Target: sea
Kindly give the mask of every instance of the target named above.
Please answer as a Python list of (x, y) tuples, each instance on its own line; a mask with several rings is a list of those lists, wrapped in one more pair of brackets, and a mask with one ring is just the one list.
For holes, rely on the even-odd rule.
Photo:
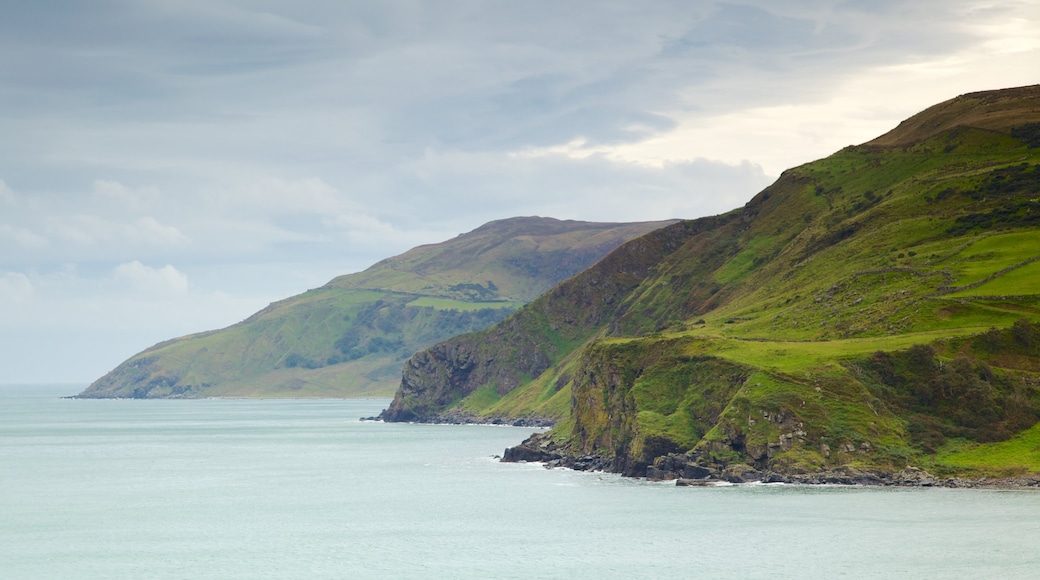
[(0, 579), (596, 578), (1040, 578), (1040, 492), (1027, 490), (922, 489), (755, 484), (688, 488), (607, 474), (544, 469), (540, 464), (502, 464), (497, 457), (536, 430), (504, 426), (391, 424), (360, 420), (379, 413), (389, 400), (82, 400), (62, 398), (80, 391), (84, 385), (0, 386)]

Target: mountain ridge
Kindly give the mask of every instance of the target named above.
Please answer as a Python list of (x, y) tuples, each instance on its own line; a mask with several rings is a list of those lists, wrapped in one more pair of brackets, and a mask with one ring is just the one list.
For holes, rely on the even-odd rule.
[[(553, 421), (556, 428), (529, 441), (507, 455), (665, 479), (705, 473), (714, 478), (811, 477), (841, 469), (873, 474), (874, 482), (889, 481), (909, 468), (926, 468), (941, 474), (1040, 474), (1040, 455), (1028, 451), (1040, 412), (1040, 353), (1032, 339), (1040, 319), (1040, 289), (1035, 284), (1040, 254), (1040, 86), (966, 94), (923, 111), (877, 139), (789, 170), (744, 206), (718, 216), (679, 223), (624, 244), (595, 265), (487, 330), (442, 342), (409, 360), (393, 403), (382, 415), (385, 420)], [(612, 300), (600, 320), (586, 308), (609, 296)], [(655, 246), (656, 253), (626, 271), (635, 254)], [(1018, 455), (997, 457), (995, 445), (1011, 446)], [(990, 458), (969, 466), (972, 453)], [(612, 294), (597, 288), (611, 285), (622, 290)], [(672, 236), (667, 249), (654, 242)]]
[(402, 360), (419, 349), (459, 333), (489, 326), (565, 278), (583, 269), (625, 240), (670, 223), (666, 221), (620, 224), (559, 220), (534, 216), (496, 220), (442, 243), (427, 244), (379, 262), (362, 272), (336, 277), (324, 286), (273, 303), (235, 325), (160, 342), (138, 353), (89, 386), (79, 397), (138, 397), (287, 396), (294, 397), (383, 396), (393, 393)]

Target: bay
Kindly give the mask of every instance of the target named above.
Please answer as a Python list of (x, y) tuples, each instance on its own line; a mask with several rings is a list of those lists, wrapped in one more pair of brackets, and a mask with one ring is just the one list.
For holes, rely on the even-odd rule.
[(620, 577), (871, 578), (1035, 578), (1040, 567), (1040, 492), (1020, 491), (752, 485), (706, 488), (680, 488), (607, 474), (544, 469), (537, 465), (499, 463), (494, 456), (535, 430), (509, 427), (388, 424), (358, 420), (379, 413), (388, 400), (68, 400), (82, 386), (0, 386), (0, 578), (306, 578), (391, 577), (508, 578)]

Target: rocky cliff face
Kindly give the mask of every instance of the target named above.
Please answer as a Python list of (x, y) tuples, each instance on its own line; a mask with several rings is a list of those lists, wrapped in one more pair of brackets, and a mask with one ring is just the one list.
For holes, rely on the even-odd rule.
[(581, 366), (572, 390), (572, 421), (569, 438), (575, 453), (586, 455), (606, 452), (611, 459), (613, 470), (629, 475), (643, 475), (647, 467), (658, 457), (690, 449), (716, 425), (727, 406), (751, 373), (750, 368), (712, 357), (688, 354), (697, 341), (686, 337), (632, 341), (604, 342), (593, 344), (583, 353)]

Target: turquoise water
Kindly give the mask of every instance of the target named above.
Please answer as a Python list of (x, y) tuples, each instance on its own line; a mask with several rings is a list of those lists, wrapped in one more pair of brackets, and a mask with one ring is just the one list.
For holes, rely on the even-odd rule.
[(1040, 576), (1040, 493), (1027, 491), (890, 489), (754, 485), (713, 488), (681, 488), (612, 476), (500, 463), (491, 457), (534, 431), (512, 427), (400, 425), (357, 421), (384, 408), (388, 401), (114, 400), (64, 400), (80, 387), (0, 387), (0, 578), (341, 578), (364, 577), (532, 578), (835, 578), (1035, 578)]

